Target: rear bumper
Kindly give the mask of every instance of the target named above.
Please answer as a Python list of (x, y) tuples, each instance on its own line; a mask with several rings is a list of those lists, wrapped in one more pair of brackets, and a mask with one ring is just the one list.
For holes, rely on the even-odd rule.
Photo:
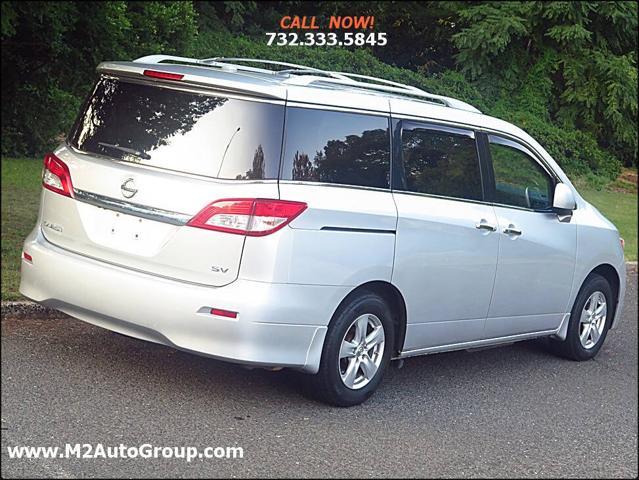
[(617, 304), (614, 317), (610, 327), (611, 329), (617, 327), (621, 321), (623, 314), (623, 310), (625, 301), (625, 297), (627, 278), (627, 270), (625, 260), (622, 255), (622, 261), (617, 268), (618, 273), (620, 282), (618, 295)]
[[(291, 367), (310, 373), (317, 373), (328, 323), (337, 305), (348, 292), (346, 287), (263, 283), (240, 279), (224, 287), (208, 287), (180, 282), (119, 267), (69, 252), (48, 243), (37, 227), (26, 240), (24, 250), (32, 256), (32, 262), (22, 261), (20, 292), (27, 297), (87, 322), (127, 335), (219, 359), (256, 366)], [(215, 316), (209, 313), (212, 307), (239, 312), (236, 320)]]

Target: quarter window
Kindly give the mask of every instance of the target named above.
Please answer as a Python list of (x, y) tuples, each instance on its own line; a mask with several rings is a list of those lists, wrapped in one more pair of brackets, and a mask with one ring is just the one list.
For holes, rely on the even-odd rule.
[(387, 117), (292, 107), (287, 109), (286, 118), (286, 138), (282, 168), (282, 179), (383, 188), (389, 188), (390, 166), (390, 149), (389, 122)]
[(497, 136), (489, 135), (489, 143), (495, 178), (495, 203), (538, 210), (545, 210), (550, 208), (552, 201), (553, 182), (551, 178), (539, 163), (529, 154), (525, 148), (519, 144)]
[(471, 200), (482, 200), (483, 197), (479, 161), (473, 132), (444, 127), (415, 125), (407, 124), (402, 131), (402, 157), (405, 182), (404, 189), (408, 191)]

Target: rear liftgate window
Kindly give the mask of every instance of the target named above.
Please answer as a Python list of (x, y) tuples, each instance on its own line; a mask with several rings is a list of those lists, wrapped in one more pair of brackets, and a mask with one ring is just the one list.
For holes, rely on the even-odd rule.
[(121, 160), (172, 170), (225, 179), (251, 180), (256, 179), (276, 179), (278, 175), (284, 117), (284, 107), (280, 105), (194, 93), (145, 84), (131, 83), (108, 78), (101, 78), (79, 117), (69, 138), (71, 145), (84, 152), (104, 155)]
[(390, 154), (389, 121), (388, 117), (292, 107), (287, 110), (285, 150), (282, 167), (282, 180), (289, 180), (314, 182), (383, 188), (389, 188)]

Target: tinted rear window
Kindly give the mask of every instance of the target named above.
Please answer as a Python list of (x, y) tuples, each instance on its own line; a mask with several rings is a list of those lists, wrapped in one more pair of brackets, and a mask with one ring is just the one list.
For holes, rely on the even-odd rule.
[(390, 154), (389, 121), (387, 117), (321, 110), (297, 108), (293, 107), (287, 110), (286, 128), (286, 138), (282, 170), (282, 179), (384, 188), (389, 188)]
[(82, 151), (98, 154), (151, 166), (226, 179), (276, 179), (278, 175), (284, 117), (284, 106), (188, 92), (148, 85), (102, 78), (97, 84), (79, 117), (69, 139), (72, 145)]

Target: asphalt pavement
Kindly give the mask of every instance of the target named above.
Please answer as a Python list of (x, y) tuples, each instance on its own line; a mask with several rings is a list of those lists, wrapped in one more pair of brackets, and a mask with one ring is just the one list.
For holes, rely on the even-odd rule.
[[(114, 334), (69, 318), (2, 319), (2, 477), (378, 477), (449, 476), (637, 477), (637, 273), (629, 275), (623, 321), (610, 334), (597, 358), (581, 364), (551, 356), (535, 341), (479, 351), (438, 354), (406, 360), (403, 369), (391, 368), (377, 393), (364, 405), (341, 410), (312, 401), (302, 394), (300, 374), (251, 370)], [(9, 459), (7, 446), (63, 446), (67, 443), (138, 446), (242, 447), (242, 459), (84, 459)]]

